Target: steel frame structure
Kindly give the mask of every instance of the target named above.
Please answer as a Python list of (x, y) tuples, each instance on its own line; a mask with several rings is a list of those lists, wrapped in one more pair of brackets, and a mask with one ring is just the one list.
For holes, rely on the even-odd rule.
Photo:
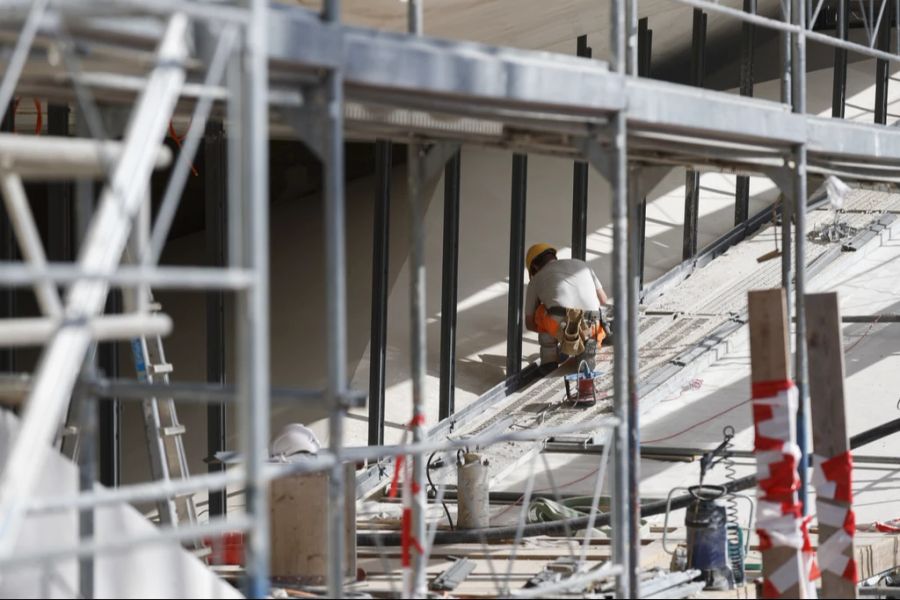
[[(817, 2), (808, 27), (804, 2), (792, 0), (789, 20), (777, 20), (703, 0), (671, 0), (786, 33), (792, 45), (783, 76), (787, 102), (777, 103), (637, 78), (637, 1), (610, 0), (610, 63), (423, 37), (421, 2), (409, 0), (409, 34), (385, 33), (341, 24), (339, 0), (327, 0), (322, 16), (301, 8), (267, 7), (262, 0), (249, 0), (241, 6), (184, 2), (14, 0), (0, 10), (0, 17), (22, 29), (0, 86), (0, 106), (7, 107), (14, 92), (83, 101), (87, 94), (127, 103), (134, 97), (134, 81), (123, 74), (68, 73), (75, 90), (53, 90), (25, 69), (29, 51), (38, 52), (59, 33), (146, 49), (157, 46), (162, 29), (144, 26), (117, 32), (107, 19), (92, 19), (100, 9), (122, 17), (148, 13), (168, 23), (160, 53), (160, 92), (142, 95), (135, 113), (147, 121), (130, 133), (161, 140), (168, 112), (193, 109), (196, 118), (184, 147), (196, 149), (212, 101), (223, 102), (228, 134), (227, 267), (178, 269), (156, 266), (193, 151), (182, 151), (144, 260), (137, 268), (117, 264), (145, 198), (143, 192), (155, 156), (135, 155), (132, 180), (115, 161), (98, 171), (109, 178), (103, 203), (74, 267), (46, 263), (26, 233), (28, 265), (5, 264), (0, 272), (2, 285), (34, 287), (48, 316), (59, 315), (42, 364), (31, 383), (21, 435), (0, 479), (0, 567), (73, 555), (84, 556), (157, 540), (160, 536), (103, 546), (91, 542), (27, 557), (11, 555), (23, 513), (163, 497), (186, 491), (244, 485), (248, 516), (162, 532), (169, 539), (183, 539), (243, 528), (251, 532), (247, 562), (249, 596), (265, 595), (268, 585), (267, 483), (276, 474), (265, 468), (269, 404), (267, 108), (271, 104), (320, 158), (324, 167), (328, 337), (326, 390), (306, 395), (323, 400), (331, 409), (329, 449), (297, 470), (330, 470), (329, 590), (334, 598), (343, 594), (344, 462), (412, 455), (414, 481), (423, 481), (423, 453), (464, 446), (424, 432), (424, 283), (422, 199), (462, 142), (507, 148), (519, 153), (511, 241), (511, 272), (523, 242), (526, 153), (552, 154), (586, 162), (609, 180), (613, 196), (613, 287), (620, 331), (614, 350), (614, 418), (601, 425), (613, 427), (614, 529), (614, 562), (603, 572), (617, 575), (617, 596), (632, 597), (638, 593), (639, 448), (637, 323), (641, 274), (639, 211), (649, 170), (676, 166), (770, 176), (792, 202), (796, 266), (785, 262), (784, 281), (795, 277), (797, 344), (795, 376), (801, 395), (801, 449), (805, 449), (806, 362), (803, 299), (806, 275), (803, 254), (808, 172), (858, 180), (899, 183), (900, 134), (898, 130), (806, 115), (805, 45), (808, 39), (889, 62), (899, 58), (874, 42), (879, 26), (872, 23), (869, 46), (846, 41), (846, 12), (838, 38), (812, 31), (824, 1)], [(215, 384), (200, 389), (172, 386), (175, 395), (211, 402), (237, 401), (243, 465), (230, 471), (197, 476), (183, 482), (164, 481), (50, 501), (30, 498), (34, 461), (48, 447), (94, 340), (88, 322), (100, 313), (110, 286), (229, 289), (238, 292), (238, 372), (236, 390)], [(347, 386), (343, 142), (345, 136), (409, 144), (412, 356), (414, 396), (411, 445), (384, 446), (380, 431), (370, 431), (371, 448), (345, 448), (342, 423), (347, 409), (360, 400)], [(187, 22), (216, 24), (236, 38), (227, 63), (227, 83), (184, 81), (216, 58), (187, 52)], [(405, 592), (424, 595), (424, 557), (417, 555)], [(414, 535), (426, 540), (421, 490), (412, 503)], [(389, 146), (382, 146), (382, 201), (389, 197)], [(48, 282), (73, 285), (64, 305)], [(139, 103), (164, 100), (171, 108), (155, 115)], [(521, 307), (509, 303), (510, 328), (520, 327)], [(517, 436), (493, 433), (480, 441), (487, 444)], [(385, 302), (383, 273), (373, 286)], [(66, 374), (63, 383), (46, 375), (50, 369)], [(509, 364), (510, 375), (521, 378), (517, 364)], [(119, 200), (126, 202), (128, 213), (116, 213)], [(522, 282), (511, 277), (511, 288), (521, 291)], [(128, 331), (148, 326), (139, 318)], [(448, 196), (459, 193), (450, 177)], [(449, 226), (447, 246), (457, 233)], [(552, 432), (533, 431), (535, 440)], [(446, 304), (456, 305), (449, 289)]]

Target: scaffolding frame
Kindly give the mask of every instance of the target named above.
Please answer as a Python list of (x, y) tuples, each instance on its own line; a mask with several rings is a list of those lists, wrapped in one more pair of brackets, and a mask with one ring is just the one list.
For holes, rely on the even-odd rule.
[[(229, 130), (229, 260), (225, 269), (161, 268), (152, 257), (133, 268), (107, 262), (97, 267), (84, 259), (75, 267), (47, 263), (29, 240), (28, 265), (3, 265), (0, 284), (36, 286), (51, 317), (55, 312), (49, 284), (71, 283), (75, 290), (64, 308), (93, 319), (109, 286), (230, 289), (238, 291), (238, 385), (234, 392), (218, 385), (192, 391), (202, 401), (236, 400), (239, 406), (243, 465), (228, 472), (91, 493), (53, 502), (31, 499), (24, 457), (50, 443), (58, 418), (42, 423), (31, 406), (47, 406), (56, 415), (65, 408), (92, 340), (85, 322), (64, 320), (55, 331), (45, 364), (31, 383), (23, 430), (31, 431), (4, 467), (0, 496), (0, 566), (99, 552), (162, 539), (182, 539), (244, 528), (251, 533), (247, 560), (248, 596), (263, 596), (268, 590), (268, 538), (267, 484), (277, 474), (265, 468), (269, 408), (268, 319), (267, 106), (273, 106), (323, 162), (325, 175), (326, 289), (328, 309), (327, 386), (318, 396), (331, 408), (329, 450), (295, 471), (330, 470), (329, 592), (339, 598), (343, 590), (344, 462), (412, 455), (416, 463), (413, 477), (421, 482), (423, 453), (455, 447), (426, 436), (420, 418), (424, 383), (424, 265), (421, 250), (414, 250), (411, 304), (414, 397), (412, 445), (347, 448), (343, 442), (343, 416), (361, 398), (347, 387), (343, 140), (346, 136), (410, 142), (411, 239), (422, 241), (422, 196), (461, 142), (584, 159), (608, 180), (613, 191), (613, 287), (622, 332), (614, 350), (615, 418), (593, 427), (614, 427), (614, 519), (614, 561), (603, 574), (616, 575), (618, 597), (638, 595), (639, 450), (637, 320), (641, 281), (638, 224), (642, 169), (653, 166), (684, 166), (770, 176), (792, 202), (797, 232), (804, 232), (807, 197), (807, 173), (834, 174), (859, 181), (900, 182), (891, 172), (900, 166), (900, 131), (806, 115), (806, 39), (894, 63), (898, 55), (872, 47), (879, 26), (872, 24), (869, 47), (810, 30), (825, 1), (818, 0), (808, 27), (805, 3), (794, 0), (784, 21), (737, 10), (706, 0), (671, 0), (785, 33), (792, 45), (783, 75), (788, 93), (777, 103), (638, 78), (636, 45), (638, 1), (610, 0), (611, 63), (423, 37), (421, 1), (409, 0), (410, 34), (393, 34), (342, 25), (339, 0), (326, 0), (322, 17), (302, 8), (268, 7), (258, 0), (234, 8), (197, 2), (156, 2), (149, 6), (136, 0), (54, 2), (14, 0), (0, 10), (7, 23), (21, 23), (20, 47), (57, 32), (58, 22), (46, 17), (54, 11), (79, 18), (79, 35), (108, 42), (126, 37), (139, 48), (151, 45), (159, 33), (142, 29), (114, 32), (108, 23), (90, 21), (98, 7), (129, 14), (178, 15), (183, 38), (187, 23), (211, 21), (242, 28), (228, 66), (228, 86), (178, 85), (177, 95), (198, 110), (208, 98), (225, 101)], [(242, 484), (247, 492), (248, 517), (165, 531), (160, 536), (101, 547), (91, 543), (28, 557), (10, 557), (21, 513), (75, 506), (85, 510), (106, 502), (161, 498), (193, 489), (220, 489)], [(804, 234), (794, 235), (796, 265), (784, 262), (784, 282), (795, 281), (798, 352), (794, 372), (802, 400), (800, 448), (806, 453), (806, 364), (803, 296), (805, 284)], [(28, 53), (16, 52), (0, 85), (3, 110), (14, 91), (66, 98), (65, 92), (47, 90), (46, 83), (20, 76)], [(78, 97), (86, 90), (122, 99), (135, 92), (134, 78), (103, 76), (71, 77)], [(146, 177), (120, 183), (133, 194), (133, 212), (140, 209)], [(424, 595), (424, 570), (419, 556), (407, 592)], [(46, 365), (69, 370), (66, 386), (49, 386)], [(412, 504), (416, 534), (425, 540), (422, 497)], [(52, 347), (75, 334), (78, 350), (70, 357)], [(103, 228), (125, 241), (132, 224), (126, 220)], [(198, 143), (205, 117), (188, 133), (188, 145)], [(154, 234), (156, 259), (168, 224)], [(188, 151), (179, 156), (178, 167), (183, 174), (190, 159)], [(173, 191), (166, 206), (172, 215), (179, 191)], [(175, 395), (191, 396), (192, 390), (172, 385)], [(194, 70), (203, 57), (193, 55), (185, 63)], [(511, 438), (493, 433), (484, 444)], [(530, 434), (537, 440), (550, 433), (541, 429)]]

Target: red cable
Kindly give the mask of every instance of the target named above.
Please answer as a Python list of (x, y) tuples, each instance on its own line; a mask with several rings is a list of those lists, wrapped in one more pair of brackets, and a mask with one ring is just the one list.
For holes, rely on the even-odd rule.
[[(187, 136), (179, 136), (176, 132), (173, 124), (170, 119), (168, 130), (169, 137), (171, 137), (181, 152), (182, 148), (182, 140)], [(191, 171), (194, 176), (198, 176), (198, 172), (192, 161), (191, 163)]]
[(661, 441), (665, 441), (678, 436), (699, 426), (707, 423), (739, 407), (752, 401), (748, 399), (726, 409), (677, 432), (657, 439), (649, 440), (642, 440), (642, 444), (647, 442), (647, 444), (660, 442)]

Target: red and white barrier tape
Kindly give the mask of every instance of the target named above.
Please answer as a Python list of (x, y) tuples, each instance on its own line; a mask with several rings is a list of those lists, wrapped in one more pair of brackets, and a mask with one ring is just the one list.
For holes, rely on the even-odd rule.
[[(855, 531), (855, 515), (850, 504), (852, 500), (852, 454), (848, 452), (829, 458), (813, 454), (813, 471), (812, 482), (815, 487), (817, 496), (817, 519), (819, 524), (838, 529), (825, 539), (819, 538), (818, 559), (822, 570), (835, 574), (854, 583), (857, 581), (857, 567), (855, 559), (851, 556), (846, 556), (845, 551), (851, 548)], [(846, 502), (849, 506), (841, 506), (826, 501), (833, 500)]]
[(816, 598), (814, 580), (820, 576), (808, 532), (809, 518), (804, 518), (796, 492), (800, 483), (796, 468), (802, 454), (794, 441), (796, 411), (798, 402), (797, 389), (791, 380), (754, 382), (752, 392), (755, 439), (754, 448), (757, 458), (757, 475), (760, 491), (757, 509), (757, 531), (760, 541), (760, 551), (775, 547), (784, 547), (798, 549), (797, 559), (802, 563), (789, 560), (772, 572), (763, 582), (763, 597), (782, 597), (794, 584), (805, 590), (805, 598)]

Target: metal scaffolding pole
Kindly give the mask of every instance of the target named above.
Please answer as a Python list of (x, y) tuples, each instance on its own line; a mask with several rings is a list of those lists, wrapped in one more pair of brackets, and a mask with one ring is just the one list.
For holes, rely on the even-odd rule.
[[(637, 73), (639, 77), (650, 77), (652, 48), (652, 31), (649, 27), (649, 21), (646, 17), (639, 20), (638, 25), (638, 62)], [(645, 193), (639, 200), (640, 204), (638, 216), (639, 222), (639, 251), (638, 258), (639, 280), (639, 288), (643, 287), (645, 264), (646, 226), (647, 212), (647, 198)]]
[[(10, 217), (4, 209), (0, 213), (0, 260), (11, 261), (16, 259), (15, 242), (12, 230), (12, 225)], [(0, 319), (14, 317), (16, 312), (15, 308), (16, 302), (16, 290), (12, 287), (0, 288)], [(15, 348), (0, 348), (0, 372), (12, 372), (16, 371)], [(14, 132), (14, 115), (11, 105), (4, 111), (0, 125), (0, 132)]]
[[(327, 318), (327, 399), (330, 407), (329, 426), (329, 447), (332, 453), (339, 456), (343, 446), (345, 402), (347, 385), (346, 364), (346, 294), (344, 152), (343, 133), (343, 75), (339, 67), (325, 74), (326, 113), (328, 121), (323, 142), (323, 165), (325, 181), (326, 292)], [(328, 594), (334, 598), (343, 598), (343, 583), (345, 568), (345, 478), (343, 465), (338, 460), (331, 469), (329, 478), (328, 579)], [(331, 23), (340, 22), (340, 0), (328, 0), (324, 7), (324, 21)]]
[[(264, 475), (264, 467), (268, 458), (270, 366), (269, 353), (269, 239), (268, 64), (266, 55), (267, 39), (268, 6), (266, 0), (247, 0), (250, 16), (242, 57), (242, 80), (245, 88), (240, 107), (245, 127), (241, 132), (241, 145), (243, 204), (243, 258), (245, 267), (254, 271), (256, 283), (239, 296), (238, 306), (240, 338), (238, 344), (242, 364), (240, 430), (246, 469), (245, 501), (247, 514), (255, 523), (245, 547), (246, 593), (247, 597), (265, 597), (269, 589), (270, 535), (268, 485)], [(338, 319), (327, 319), (331, 324)]]
[[(753, 97), (754, 77), (755, 25), (748, 22), (743, 22), (741, 36), (740, 95), (749, 97)], [(736, 180), (734, 225), (739, 225), (749, 219), (749, 176), (737, 176)], [(757, 12), (757, 0), (743, 0), (743, 11), (754, 16)]]
[(384, 441), (386, 356), (388, 307), (389, 261), (392, 143), (388, 140), (376, 140), (375, 145), (375, 195), (373, 231), (372, 296), (368, 422), (368, 445), (382, 445)]
[(506, 374), (508, 378), (521, 372), (523, 323), (525, 238), (527, 190), (527, 154), (514, 154), (512, 161), (511, 208), (509, 253), (509, 281), (507, 327), (507, 359)]
[[(0, 545), (0, 558), (13, 552), (22, 521), (23, 503), (32, 493), (44, 459), (66, 410), (72, 390), (92, 341), (87, 319), (101, 313), (109, 287), (104, 281), (82, 280), (71, 286), (67, 299), (66, 313), (73, 318), (58, 331), (45, 349), (24, 413), (20, 432), (7, 460), (0, 482), (0, 514), (4, 543)], [(154, 164), (157, 144), (161, 143), (169, 119), (185, 76), (181, 63), (187, 55), (186, 40), (188, 21), (184, 15), (177, 13), (171, 17), (159, 46), (157, 61), (131, 118), (122, 152), (114, 166), (80, 255), (79, 265), (84, 269), (106, 274), (114, 271), (125, 247), (133, 219), (144, 199), (144, 182), (148, 180)]]
[[(685, 200), (683, 226), (683, 245), (682, 260), (689, 260), (696, 255), (698, 247), (700, 177), (699, 172), (689, 168), (686, 173), (685, 190)], [(702, 10), (694, 8), (693, 15), (691, 57), (691, 76), (690, 85), (697, 87), (704, 87), (707, 16)]]
[[(425, 313), (426, 302), (424, 246), (425, 229), (424, 222), (425, 147), (413, 140), (408, 146), (408, 197), (410, 236), (410, 262), (411, 378), (413, 387), (411, 428), (413, 443), (419, 443), (425, 439), (426, 318)], [(419, 544), (424, 543), (426, 534), (425, 457), (415, 453), (412, 458), (411, 507), (411, 537)], [(411, 577), (404, 587), (404, 597), (423, 598), (427, 595), (424, 551), (413, 550)], [(408, 32), (414, 36), (421, 36), (423, 31), (423, 0), (408, 0)]]
[[(798, 391), (797, 438), (801, 453), (798, 468), (800, 479), (799, 499), (803, 506), (804, 514), (808, 514), (808, 461), (809, 419), (810, 411), (807, 378), (807, 360), (805, 302), (806, 264), (805, 249), (806, 239), (807, 187), (807, 149), (805, 143), (795, 146), (794, 159), (795, 163), (794, 184), (796, 274), (795, 281), (795, 349), (796, 353), (795, 380)], [(793, 33), (792, 64), (792, 79), (794, 83), (792, 102), (794, 112), (801, 114), (806, 112), (806, 62), (805, 13), (800, 0), (792, 0), (792, 22), (800, 28), (800, 33)]]
[(443, 420), (455, 412), (455, 376), (459, 246), (460, 167), (462, 153), (458, 150), (446, 164), (444, 172), (444, 205), (442, 275), (441, 321), (439, 400), (439, 418)]
[[(886, 124), (888, 113), (888, 92), (890, 77), (890, 63), (883, 59), (876, 59), (876, 76), (875, 80), (876, 88), (874, 112), (874, 122), (878, 124)], [(877, 38), (877, 49), (886, 52), (890, 52), (891, 38), (891, 30), (893, 19), (893, 7), (894, 3), (889, 0), (885, 0), (882, 7), (883, 15), (880, 21), (880, 26), (875, 34)]]

